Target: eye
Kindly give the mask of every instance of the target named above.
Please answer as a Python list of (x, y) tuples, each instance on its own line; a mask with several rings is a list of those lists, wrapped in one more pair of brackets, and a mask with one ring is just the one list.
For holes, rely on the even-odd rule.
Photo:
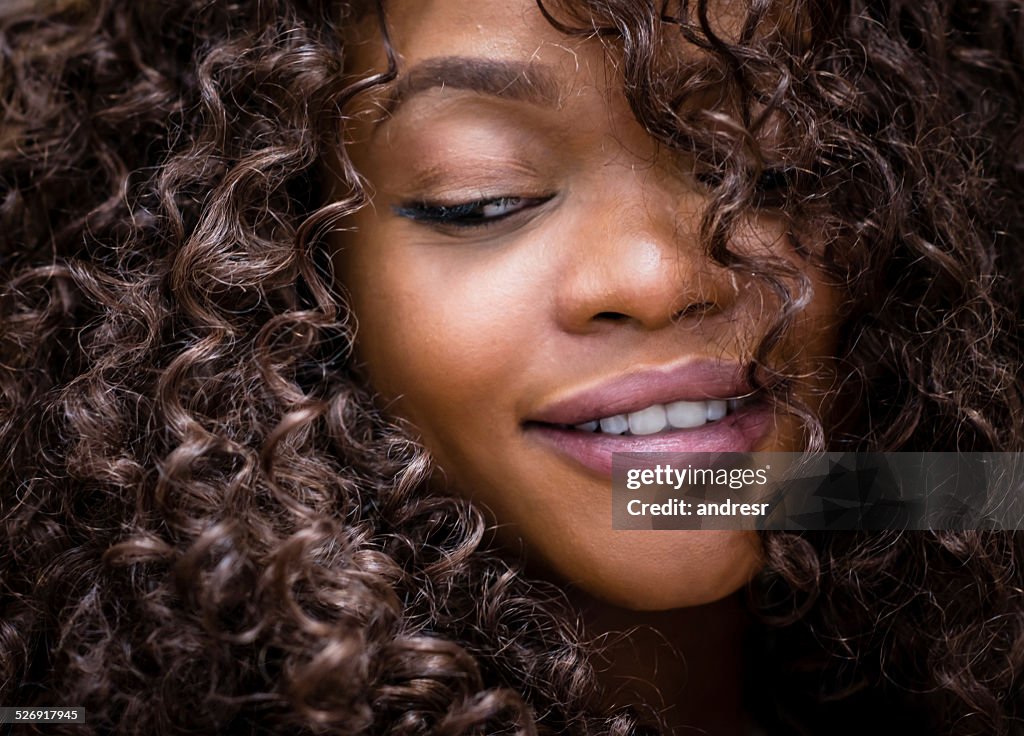
[(465, 228), (486, 226), (524, 211), (541, 205), (553, 198), (553, 194), (540, 197), (526, 197), (510, 196), (489, 198), (448, 205), (425, 202), (410, 202), (394, 207), (395, 215), (426, 224)]

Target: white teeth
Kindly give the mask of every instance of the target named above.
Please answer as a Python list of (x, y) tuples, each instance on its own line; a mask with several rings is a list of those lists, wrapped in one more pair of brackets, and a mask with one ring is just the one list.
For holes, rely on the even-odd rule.
[(667, 425), (666, 410), (662, 405), (657, 404), (640, 411), (628, 413), (628, 424), (630, 432), (635, 435), (648, 435), (662, 431)]
[(614, 416), (603, 418), (599, 422), (601, 431), (610, 434), (624, 434), (629, 428), (629, 424), (626, 415), (614, 415)]
[(667, 415), (669, 423), (674, 427), (681, 429), (701, 426), (707, 421), (707, 402), (697, 402), (679, 401), (667, 404)]
[(716, 421), (727, 415), (727, 402), (720, 400), (710, 400), (706, 402), (707, 404), (707, 409), (706, 416), (708, 421)]
[(747, 402), (747, 398), (737, 399), (697, 401), (678, 401), (667, 404), (655, 404), (635, 412), (611, 416), (574, 425), (575, 430), (621, 435), (627, 432), (633, 435), (649, 435), (658, 433), (668, 429), (683, 429), (699, 427), (708, 422), (717, 421), (736, 411)]

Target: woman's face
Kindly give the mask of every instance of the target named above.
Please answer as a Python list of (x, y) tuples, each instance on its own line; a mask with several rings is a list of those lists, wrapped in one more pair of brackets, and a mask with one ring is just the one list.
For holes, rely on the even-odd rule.
[[(597, 39), (568, 39), (545, 21), (533, 0), (395, 0), (387, 4), (392, 41), (399, 58), (398, 80), (356, 102), (347, 133), (349, 155), (367, 182), (373, 198), (338, 237), (336, 264), (358, 322), (357, 357), (387, 411), (410, 421), (434, 456), (449, 487), (489, 508), (507, 545), (524, 544), (531, 558), (601, 598), (639, 609), (669, 608), (710, 602), (737, 590), (759, 567), (759, 545), (751, 532), (612, 531), (610, 467), (612, 451), (734, 451), (799, 449), (803, 437), (796, 421), (752, 400), (733, 408), (726, 401), (748, 393), (740, 377), (765, 321), (766, 300), (756, 283), (716, 266), (704, 253), (696, 233), (707, 196), (677, 155), (660, 149), (631, 115), (613, 59)], [(785, 358), (821, 376), (833, 351), (833, 294), (809, 271), (816, 292)], [(800, 264), (780, 222), (766, 215), (751, 221), (734, 248), (773, 253)], [(377, 26), (370, 22), (347, 60), (353, 73), (387, 68)], [(821, 378), (805, 382), (804, 398), (814, 405)]]

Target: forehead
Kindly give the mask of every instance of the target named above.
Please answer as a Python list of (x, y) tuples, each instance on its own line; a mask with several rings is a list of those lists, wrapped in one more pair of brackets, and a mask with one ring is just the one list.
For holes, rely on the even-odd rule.
[[(366, 13), (358, 24), (346, 28), (346, 71), (356, 77), (385, 73), (393, 60), (397, 74), (391, 82), (373, 86), (354, 100), (347, 113), (347, 141), (352, 144), (375, 136), (408, 100), (416, 99), (416, 105), (434, 105), (466, 91), (569, 111), (579, 138), (606, 117), (614, 127), (633, 117), (625, 98), (621, 39), (616, 35), (597, 32), (624, 20), (591, 16), (591, 9), (606, 3), (583, 0), (544, 0), (544, 7), (574, 32), (561, 31), (538, 6), (537, 0), (381, 0), (379, 12)], [(684, 40), (677, 23), (660, 22), (662, 9), (637, 0), (637, 8), (626, 14), (634, 27), (626, 31), (648, 39), (644, 46), (653, 52), (649, 73), (659, 77), (655, 86), (664, 87), (700, 71), (710, 57), (696, 46)], [(745, 2), (715, 0), (707, 5), (707, 15), (719, 36), (727, 39), (737, 34), (749, 9)], [(691, 96), (687, 105), (703, 106), (722, 98), (713, 75), (706, 75), (703, 93)], [(693, 2), (680, 6), (697, 22)], [(577, 101), (601, 100), (599, 110)], [(660, 67), (667, 73), (663, 80), (655, 70)]]
[[(415, 99), (414, 106), (432, 106), (460, 91), (563, 109), (581, 94), (606, 94), (619, 87), (605, 43), (595, 37), (565, 35), (545, 18), (535, 0), (384, 0), (383, 7), (387, 37), (397, 68), (397, 77), (389, 84), (373, 87), (349, 107), (348, 142), (368, 141), (406, 102)], [(364, 17), (346, 43), (346, 70), (357, 77), (387, 71), (388, 55), (380, 18), (374, 12)]]
[[(453, 70), (439, 68), (436, 60), (445, 58), (484, 59), (517, 64), (522, 73), (513, 76), (530, 77), (530, 68), (535, 71), (532, 81), (540, 87), (547, 83), (539, 70), (545, 67), (571, 74), (591, 65), (602, 55), (600, 45), (579, 37), (569, 37), (557, 30), (547, 21), (534, 0), (384, 0), (382, 4), (388, 38), (398, 66), (398, 95), (432, 84), (430, 76), (442, 77)], [(351, 30), (346, 49), (346, 67), (351, 73), (360, 74), (385, 71), (389, 63), (378, 13), (369, 13)], [(550, 86), (540, 92), (550, 93)]]
[[(544, 1), (544, 5), (555, 17), (584, 32), (568, 35), (554, 27), (538, 6), (538, 0), (380, 0), (391, 47), (395, 54), (400, 77), (421, 61), (441, 57), (470, 57), (527, 62), (536, 67), (547, 66), (565, 75), (594, 70), (617, 56), (619, 44), (611, 37), (585, 32), (588, 28), (608, 27), (609, 18), (591, 18), (588, 9), (605, 3), (589, 3), (582, 0)], [(659, 58), (687, 62), (699, 60), (702, 55), (692, 44), (684, 42), (676, 24), (657, 23), (658, 18), (684, 13), (690, 22), (697, 24), (696, 3), (660, 3), (658, 8), (638, 0), (639, 12), (620, 13), (636, 25), (634, 32), (641, 35), (664, 34), (654, 40)], [(362, 21), (347, 29), (347, 69), (354, 73), (381, 72), (387, 69), (387, 56), (378, 12), (367, 12)], [(748, 3), (740, 0), (711, 0), (707, 6), (707, 15), (718, 36), (733, 41), (738, 34), (749, 9)]]
[[(457, 55), (470, 50), (497, 58), (528, 56), (547, 43), (555, 42), (564, 44), (567, 39), (547, 22), (534, 0), (383, 0), (383, 9), (394, 48), (404, 57), (411, 59), (438, 55)], [(360, 34), (371, 45), (380, 38), (376, 14), (368, 14), (361, 25)]]

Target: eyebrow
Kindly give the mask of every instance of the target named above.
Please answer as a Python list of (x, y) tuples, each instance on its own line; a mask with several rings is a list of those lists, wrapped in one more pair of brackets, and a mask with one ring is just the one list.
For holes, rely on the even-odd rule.
[(553, 106), (561, 99), (561, 90), (550, 67), (536, 62), (452, 56), (431, 58), (417, 64), (398, 80), (391, 93), (383, 102), (385, 116), (382, 122), (394, 115), (397, 109), (415, 95), (437, 88), (454, 88), (502, 98)]

